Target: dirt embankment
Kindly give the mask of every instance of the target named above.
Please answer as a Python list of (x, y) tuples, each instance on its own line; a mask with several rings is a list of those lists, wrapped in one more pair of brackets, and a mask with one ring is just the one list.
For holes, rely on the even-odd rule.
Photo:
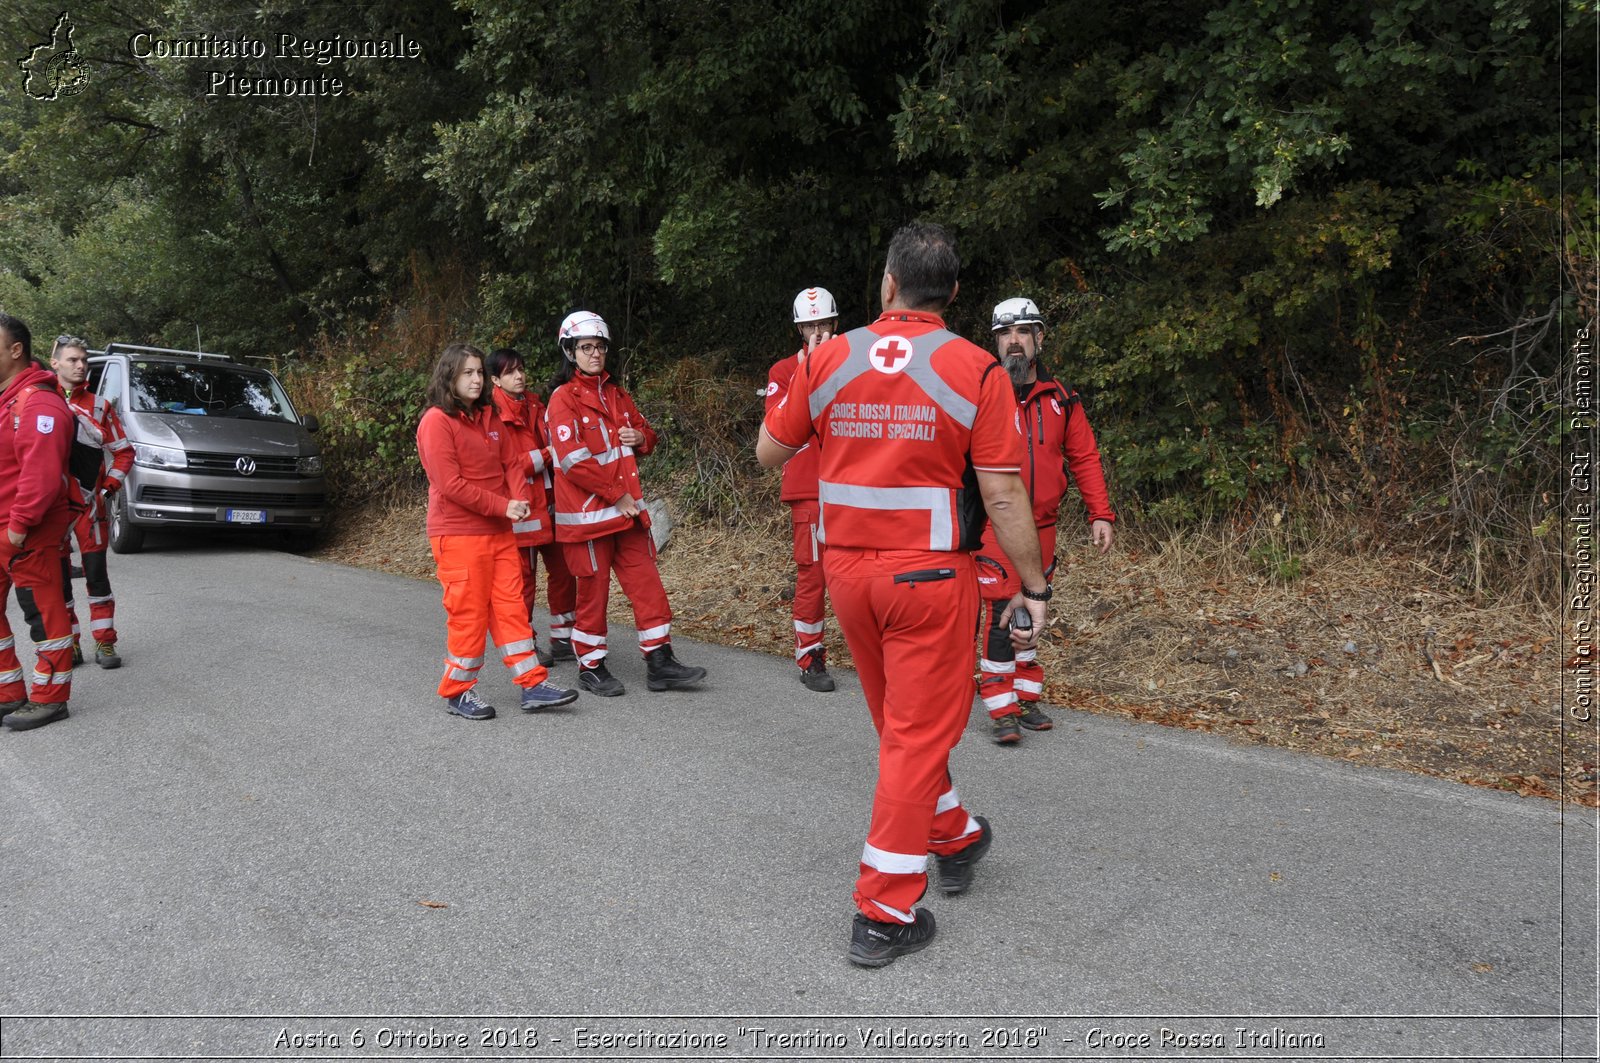
[[(1102, 559), (1064, 527), (1058, 552), (1063, 564), (1039, 654), (1046, 678), (1044, 699), (1051, 704), (1226, 734), (1234, 741), (1272, 745), (1536, 796), (1597, 806), (1594, 724), (1562, 723), (1560, 618), (1522, 609), (1477, 607), (1417, 558), (1313, 549), (1296, 557), (1293, 580), (1273, 579), (1235, 542), (1189, 537), (1154, 543), (1126, 533), (1112, 554)], [(776, 519), (764, 528), (678, 527), (660, 561), (680, 634), (788, 657), (793, 652), (788, 602), (793, 579), (785, 528)], [(408, 500), (351, 513), (320, 553), (331, 560), (431, 579), (422, 501)], [(849, 667), (848, 653), (831, 621), (827, 636), (831, 667)], [(613, 589), (613, 616), (628, 623), (627, 603)]]

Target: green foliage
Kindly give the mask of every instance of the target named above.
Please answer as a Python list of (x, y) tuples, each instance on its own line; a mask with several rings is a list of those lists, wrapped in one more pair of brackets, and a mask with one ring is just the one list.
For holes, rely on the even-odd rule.
[[(50, 330), (186, 345), (293, 356), (350, 491), (409, 476), (422, 369), (450, 338), (521, 346), (537, 376), (552, 366), (555, 323), (579, 305), (608, 318), (621, 372), (638, 394), (664, 396), (669, 441), (656, 461), (705, 513), (736, 513), (763, 489), (734, 475), (759, 415), (745, 388), (794, 343), (786, 309), (795, 290), (821, 282), (839, 297), (846, 327), (872, 319), (887, 236), (909, 217), (935, 217), (959, 235), (964, 268), (950, 326), (982, 340), (993, 301), (1025, 292), (1047, 310), (1046, 360), (1084, 395), (1123, 512), (1192, 521), (1321, 491), (1455, 549), (1470, 542), (1481, 587), (1494, 567), (1544, 564), (1524, 547), (1557, 497), (1563, 339), (1596, 316), (1594, 4), (1524, 0), (1221, 0), (929, 0), (691, 4), (687, 0), (385, 1), (355, 6), (291, 0), (244, 8), (185, 0), (138, 0), (73, 9), (93, 78), (84, 94), (48, 104), (0, 92), (0, 304)], [(424, 43), (423, 60), (340, 65), (360, 91), (326, 100), (207, 96), (203, 63), (130, 59), (126, 41), (142, 27), (173, 35), (410, 35)], [(0, 31), (3, 54), (18, 55), (49, 30), (60, 8), (23, 0)], [(231, 61), (241, 74), (306, 74), (305, 64)], [(447, 266), (466, 279), (439, 287)]]

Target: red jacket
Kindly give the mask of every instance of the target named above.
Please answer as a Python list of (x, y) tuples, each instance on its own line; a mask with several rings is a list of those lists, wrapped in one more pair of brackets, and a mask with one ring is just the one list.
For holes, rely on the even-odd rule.
[[(628, 393), (603, 373), (596, 378), (579, 373), (551, 394), (546, 417), (558, 468), (555, 489), (555, 521), (557, 542), (580, 542), (599, 538), (627, 528), (632, 520), (618, 510), (615, 503), (627, 494), (642, 502), (642, 489), (635, 455), (649, 455), (658, 440), (655, 431), (642, 416)], [(615, 436), (622, 427), (632, 427), (644, 433), (644, 442), (637, 447), (622, 446)], [(640, 522), (648, 526), (648, 518), (641, 510)]]
[(1068, 485), (1069, 472), (1084, 502), (1089, 521), (1114, 521), (1095, 437), (1076, 391), (1057, 382), (1041, 364), (1037, 366), (1038, 378), (1020, 402), (1028, 451), (1021, 470), (1032, 501), (1036, 525), (1041, 528), (1055, 525)]
[(428, 536), (509, 534), (512, 523), (505, 513), (512, 498), (522, 498), (522, 477), (513, 468), (515, 461), (511, 437), (491, 404), (468, 414), (448, 414), (439, 407), (428, 407), (417, 429), (418, 451), (429, 481)]
[(493, 390), (493, 400), (496, 412), (510, 436), (515, 459), (512, 468), (523, 476), (522, 493), (518, 495), (530, 504), (531, 512), (527, 519), (513, 523), (512, 528), (518, 546), (540, 546), (552, 541), (554, 536), (551, 511), (550, 486), (552, 482), (553, 453), (545, 438), (543, 403), (529, 390), (516, 398), (497, 386)]
[(127, 473), (131, 470), (135, 456), (132, 445), (113, 406), (102, 398), (95, 395), (84, 385), (80, 385), (68, 399), (69, 403), (93, 421), (101, 437), (101, 448), (112, 460), (112, 466), (103, 472), (99, 488), (108, 494), (122, 488)]
[(58, 389), (55, 375), (34, 364), (18, 373), (0, 394), (0, 520), (21, 536), (69, 509), (69, 500), (76, 492), (67, 470), (70, 450), (76, 427), (73, 417)]
[(819, 501), (827, 546), (948, 552), (974, 548), (983, 521), (968, 524), (982, 504), (966, 483), (965, 470), (1016, 472), (1023, 454), (1016, 401), (1008, 378), (991, 354), (946, 330), (939, 315), (893, 309), (868, 326), (839, 335), (816, 348), (796, 374), (789, 395), (764, 418), (765, 431), (781, 446), (797, 449), (814, 438), (820, 441)]
[[(819, 450), (814, 444), (808, 443), (782, 466), (781, 500), (787, 502), (816, 500), (818, 496)], [(765, 394), (764, 412), (769, 412), (782, 401), (788, 393), (794, 375), (801, 362), (802, 350), (775, 363), (769, 371), (769, 379)]]

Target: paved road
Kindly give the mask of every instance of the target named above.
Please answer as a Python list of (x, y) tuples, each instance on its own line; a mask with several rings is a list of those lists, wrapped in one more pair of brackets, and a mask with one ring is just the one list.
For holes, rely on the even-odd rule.
[(784, 660), (679, 640), (679, 657), (712, 671), (703, 691), (649, 694), (628, 631), (613, 631), (613, 667), (630, 694), (535, 717), (516, 712), (508, 673), (489, 665), (483, 689), (504, 711), (488, 724), (449, 717), (434, 696), (444, 625), (436, 586), (236, 544), (195, 543), (112, 560), (126, 668), (80, 671), (70, 720), (31, 733), (0, 732), (0, 1057), (504, 1057), (1023, 1058), (1180, 1056), (1283, 1058), (1594, 1057), (1596, 815), (1536, 801), (1087, 714), (1061, 713), (1057, 730), (1000, 750), (974, 726), (954, 758), (962, 796), (995, 821), (998, 841), (968, 896), (929, 899), (941, 929), (932, 948), (875, 972), (844, 961), (852, 878), (866, 827), (873, 769), (870, 727), (852, 674), (830, 696), (806, 692)]

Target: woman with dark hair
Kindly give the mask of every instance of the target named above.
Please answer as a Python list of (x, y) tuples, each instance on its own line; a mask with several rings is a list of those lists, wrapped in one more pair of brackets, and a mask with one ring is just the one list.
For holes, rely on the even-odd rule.
[(545, 682), (548, 673), (535, 654), (534, 638), (521, 605), (520, 571), (511, 523), (529, 518), (530, 510), (510, 439), (485, 392), (482, 352), (470, 345), (456, 342), (444, 350), (430, 375), (426, 409), (417, 430), (418, 451), (429, 481), (427, 528), (447, 615), (447, 647), (444, 673), (438, 688), (449, 712), (473, 720), (493, 719), (495, 709), (478, 698), (473, 689), (484, 661), (485, 635), (490, 633), (521, 692), (521, 707), (528, 712), (571, 704), (579, 694)]
[(545, 407), (528, 385), (524, 357), (514, 348), (500, 348), (489, 353), (486, 369), (494, 384), (493, 397), (494, 408), (511, 436), (516, 467), (521, 469), (525, 483), (523, 496), (533, 510), (528, 518), (512, 524), (522, 576), (522, 597), (530, 622), (537, 595), (536, 557), (544, 558), (547, 589), (547, 606), (550, 616), (550, 655), (540, 655), (544, 664), (575, 659), (570, 641), (575, 613), (576, 586), (553, 532), (554, 457), (546, 435)]
[(581, 310), (566, 317), (557, 333), (566, 375), (551, 392), (547, 417), (559, 471), (556, 484), (556, 538), (563, 544), (567, 565), (577, 582), (577, 616), (571, 640), (580, 664), (579, 685), (597, 696), (623, 695), (625, 687), (607, 670), (607, 600), (612, 572), (632, 604), (639, 643), (646, 662), (648, 689), (660, 691), (691, 685), (705, 678), (705, 669), (682, 665), (673, 654), (670, 637), (671, 610), (656, 564), (635, 454), (649, 454), (657, 438), (628, 393), (604, 372), (610, 333), (600, 316)]

